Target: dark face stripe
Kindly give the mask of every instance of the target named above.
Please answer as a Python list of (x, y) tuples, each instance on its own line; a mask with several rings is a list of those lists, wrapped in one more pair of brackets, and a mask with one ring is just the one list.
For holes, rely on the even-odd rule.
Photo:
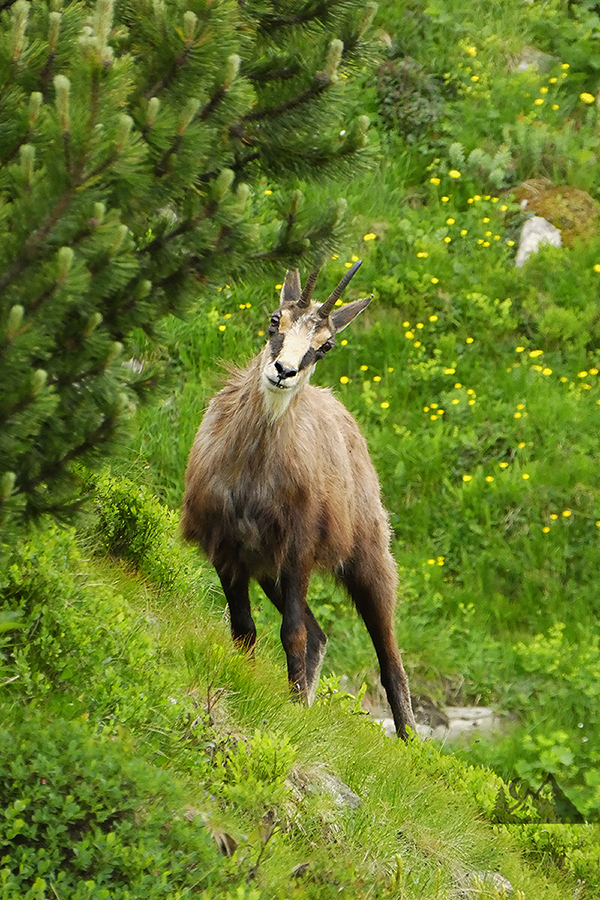
[(285, 337), (284, 334), (277, 332), (269, 337), (269, 344), (271, 352), (271, 356), (274, 361), (280, 353), (282, 349)]
[(316, 349), (310, 348), (304, 355), (300, 363), (299, 370), (300, 371), (312, 365), (316, 362), (318, 358)]

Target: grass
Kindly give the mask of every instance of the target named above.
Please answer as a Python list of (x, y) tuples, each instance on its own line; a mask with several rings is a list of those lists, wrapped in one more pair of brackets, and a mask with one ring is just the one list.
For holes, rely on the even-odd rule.
[[(5, 896), (124, 896), (119, 865), (128, 859), (132, 896), (140, 896), (146, 878), (149, 896), (159, 896), (167, 884), (175, 898), (199, 891), (205, 896), (284, 897), (329, 897), (343, 891), (349, 897), (443, 897), (465, 887), (479, 896), (500, 896), (485, 880), (485, 873), (500, 872), (522, 896), (566, 897), (571, 889), (569, 879), (538, 873), (524, 865), (513, 838), (487, 824), (503, 784), (490, 773), (464, 767), (426, 743), (402, 744), (384, 737), (349, 695), (326, 689), (311, 710), (289, 702), (284, 668), (274, 659), (270, 642), (260, 641), (254, 661), (234, 651), (213, 591), (198, 596), (192, 586), (204, 575), (182, 547), (174, 550), (180, 578), (177, 588), (159, 590), (121, 564), (84, 555), (72, 534), (50, 529), (12, 562), (20, 576), (6, 596), (20, 609), (27, 634), (10, 638), (7, 673), (18, 677), (4, 686), (2, 715), (16, 739), (4, 748), (4, 809), (14, 811), (1, 826), (5, 846), (22, 860), (21, 872), (12, 874), (3, 856)], [(39, 856), (39, 840), (47, 850), (45, 868), (34, 886), (28, 874)], [(45, 819), (43, 809), (63, 808), (68, 834)], [(180, 841), (176, 863), (164, 856), (172, 839)], [(54, 663), (40, 652), (53, 636)], [(89, 852), (87, 881), (76, 862)], [(91, 794), (95, 771), (101, 779), (102, 791)], [(216, 847), (235, 847), (234, 856), (219, 855)], [(28, 710), (14, 706), (28, 696)], [(67, 583), (60, 569), (75, 573)], [(92, 856), (106, 844), (108, 854)]]

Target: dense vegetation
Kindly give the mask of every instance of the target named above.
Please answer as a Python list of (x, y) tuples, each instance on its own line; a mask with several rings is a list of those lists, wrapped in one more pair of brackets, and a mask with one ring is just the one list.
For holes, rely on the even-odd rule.
[[(186, 457), (203, 408), (223, 374), (214, 360), (242, 362), (260, 348), (283, 270), (214, 278), (199, 286), (189, 319), (166, 318), (153, 337), (136, 331), (131, 342), (142, 370), (164, 375), (162, 394), (132, 416), (130, 429), (103, 475), (81, 474), (96, 502), (76, 534), (45, 523), (15, 549), (0, 582), (5, 604), (2, 717), (13, 738), (2, 745), (0, 781), (5, 787), (0, 876), (5, 898), (182, 896), (202, 890), (208, 897), (347, 896), (436, 897), (462, 891), (490, 897), (502, 892), (489, 873), (502, 872), (520, 896), (549, 896), (598, 895), (600, 795), (600, 640), (597, 581), (600, 559), (600, 492), (596, 440), (600, 410), (600, 264), (598, 119), (600, 12), (593, 3), (396, 2), (379, 11), (380, 62), (350, 73), (369, 117), (374, 169), (341, 188), (330, 182), (326, 191), (349, 202), (348, 239), (327, 255), (318, 286), (325, 292), (358, 255), (366, 260), (349, 295), (375, 291), (375, 301), (317, 370), (317, 381), (332, 386), (361, 423), (380, 473), (403, 584), (396, 628), (415, 694), (439, 703), (484, 702), (507, 714), (504, 735), (462, 746), (446, 756), (428, 743), (404, 748), (382, 738), (336, 681), (342, 674), (374, 691), (377, 681), (371, 644), (345, 598), (328, 582), (313, 580), (311, 606), (331, 638), (320, 700), (310, 712), (287, 704), (276, 613), (255, 594), (260, 649), (254, 666), (231, 652), (220, 616), (222, 601), (212, 573), (178, 543), (176, 521)], [(513, 264), (521, 227), (533, 210), (561, 228), (563, 247), (544, 247), (519, 269)], [(289, 199), (276, 171), (257, 180), (248, 204), (264, 231)], [(361, 805), (325, 780), (323, 765), (361, 798)], [(324, 190), (298, 182), (309, 209)], [(530, 871), (514, 853), (515, 842), (533, 867)]]

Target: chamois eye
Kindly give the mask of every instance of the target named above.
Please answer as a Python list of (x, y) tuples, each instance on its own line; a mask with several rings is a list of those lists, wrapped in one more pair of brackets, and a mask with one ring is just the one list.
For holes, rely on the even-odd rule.
[(271, 317), (270, 322), (269, 329), (269, 334), (273, 335), (277, 332), (279, 327), (280, 321), (280, 313), (274, 313)]
[(335, 342), (332, 340), (327, 340), (317, 349), (316, 354), (317, 359), (320, 359), (324, 357), (325, 353), (329, 351), (333, 347)]

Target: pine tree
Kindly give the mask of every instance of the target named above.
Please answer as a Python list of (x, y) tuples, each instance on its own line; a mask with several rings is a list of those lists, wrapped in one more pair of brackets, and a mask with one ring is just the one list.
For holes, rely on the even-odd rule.
[[(106, 455), (122, 415), (148, 386), (146, 377), (123, 364), (131, 331), (139, 327), (151, 336), (155, 323), (167, 313), (182, 314), (207, 282), (229, 277), (251, 260), (310, 261), (333, 245), (344, 201), (325, 201), (318, 212), (303, 203), (298, 181), (353, 174), (365, 157), (367, 118), (361, 115), (356, 76), (373, 52), (365, 36), (376, 7), (353, 0), (103, 0), (88, 2), (3, 0), (0, 27), (0, 525), (5, 533), (43, 513), (65, 514), (77, 497), (73, 469)], [(252, 189), (262, 178), (279, 187), (276, 228), (253, 215)]]

